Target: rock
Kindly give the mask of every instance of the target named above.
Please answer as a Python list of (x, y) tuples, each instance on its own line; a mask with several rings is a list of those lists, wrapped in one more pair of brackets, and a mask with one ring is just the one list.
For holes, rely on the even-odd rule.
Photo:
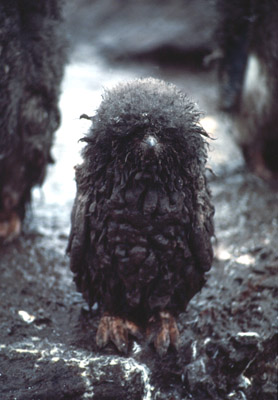
[(84, 47), (84, 37), (89, 40), (90, 44), (85, 46), (83, 54), (89, 54), (92, 50), (100, 53), (110, 60), (128, 59), (141, 57), (148, 58), (155, 58), (163, 62), (172, 62), (174, 57), (185, 62), (189, 53), (208, 53), (212, 47), (215, 13), (212, 3), (202, 0), (189, 0), (185, 1), (177, 0), (170, 2), (162, 2), (158, 0), (134, 2), (135, 1), (115, 2), (104, 0), (91, 2), (84, 0), (77, 3), (73, 1), (69, 2), (66, 12), (71, 41), (74, 46), (81, 43)]

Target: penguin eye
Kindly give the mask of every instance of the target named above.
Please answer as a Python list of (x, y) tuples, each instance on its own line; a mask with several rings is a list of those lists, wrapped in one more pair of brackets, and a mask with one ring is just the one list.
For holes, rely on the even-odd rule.
[(144, 136), (145, 134), (144, 128), (140, 126), (137, 126), (133, 127), (126, 132), (125, 136), (129, 138), (134, 138), (132, 137), (140, 138)]
[(180, 141), (179, 135), (177, 135), (177, 129), (173, 128), (167, 128), (163, 130), (163, 135), (161, 135), (161, 142), (162, 142), (166, 144), (174, 144)]
[(121, 132), (121, 134), (114, 134), (112, 138), (122, 143), (126, 143), (139, 140), (142, 140), (145, 134), (144, 128), (136, 126), (137, 127), (132, 127), (129, 129), (125, 131)]

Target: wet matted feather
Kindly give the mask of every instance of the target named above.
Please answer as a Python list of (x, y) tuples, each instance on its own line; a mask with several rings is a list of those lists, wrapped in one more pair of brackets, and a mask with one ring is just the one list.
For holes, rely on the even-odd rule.
[[(161, 338), (169, 319), (185, 310), (187, 303), (201, 288), (205, 282), (204, 274), (210, 267), (212, 262), (213, 208), (205, 174), (205, 167), (207, 154), (206, 143), (207, 135), (199, 123), (200, 115), (194, 103), (173, 85), (149, 78), (125, 83), (105, 93), (97, 113), (92, 119), (92, 126), (87, 136), (83, 139), (87, 144), (83, 151), (83, 163), (76, 168), (77, 193), (72, 215), (72, 226), (68, 249), (71, 258), (70, 263), (78, 288), (91, 305), (97, 302), (107, 321), (107, 315), (133, 321), (144, 329), (153, 318), (160, 320), (162, 331), (158, 334), (157, 351), (162, 354), (169, 347), (164, 344), (161, 348)], [(102, 322), (101, 327), (110, 326), (110, 336), (105, 333), (121, 351), (124, 346), (118, 346), (119, 338), (112, 340), (115, 334), (112, 325)], [(100, 336), (104, 329), (99, 329), (98, 342), (104, 344)], [(128, 331), (122, 337), (124, 342)], [(177, 325), (171, 322), (172, 327)]]

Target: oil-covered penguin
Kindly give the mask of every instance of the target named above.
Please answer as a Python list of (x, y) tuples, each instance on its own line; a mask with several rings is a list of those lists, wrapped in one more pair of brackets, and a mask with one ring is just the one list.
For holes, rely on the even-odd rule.
[(72, 225), (68, 248), (71, 269), (78, 289), (91, 306), (98, 302), (101, 317), (96, 336), (97, 345), (101, 348), (112, 340), (120, 352), (126, 352), (128, 348), (128, 334), (139, 337), (145, 329), (148, 340), (154, 344), (159, 354), (164, 354), (171, 345), (178, 348), (179, 338), (176, 317), (184, 311), (189, 301), (202, 287), (205, 281), (204, 275), (211, 267), (213, 256), (211, 241), (214, 232), (213, 223), (214, 210), (205, 174), (207, 153), (207, 135), (199, 123), (200, 116), (194, 103), (174, 85), (150, 78), (124, 83), (105, 93), (97, 113), (92, 119), (92, 127), (84, 140), (86, 144), (83, 150), (83, 163), (76, 167), (77, 192), (72, 212)]

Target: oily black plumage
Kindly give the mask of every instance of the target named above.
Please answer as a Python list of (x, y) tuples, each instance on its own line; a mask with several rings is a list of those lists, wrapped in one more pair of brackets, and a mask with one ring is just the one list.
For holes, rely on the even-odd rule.
[(0, 151), (0, 238), (8, 239), (18, 233), (20, 222), (24, 215), (26, 203), (30, 200), (31, 189), (36, 184), (41, 184), (44, 178), (47, 164), (51, 161), (50, 149), (53, 139), (53, 133), (59, 127), (60, 117), (58, 106), (60, 87), (65, 61), (65, 41), (62, 26), (62, 0), (39, 1), (35, 0), (1, 0), (0, 5)]
[(92, 119), (92, 128), (85, 139), (87, 143), (83, 151), (84, 163), (76, 167), (77, 192), (72, 214), (72, 226), (68, 249), (70, 256), (70, 264), (77, 287), (91, 306), (98, 301), (101, 311), (116, 316), (123, 317), (144, 325), (150, 317), (157, 315), (164, 310), (175, 316), (184, 310), (190, 299), (200, 290), (204, 283), (204, 272), (210, 269), (212, 261), (211, 237), (213, 233), (213, 209), (205, 175), (206, 149), (205, 138), (206, 134), (199, 123), (199, 114), (194, 104), (173, 85), (149, 78), (126, 83), (106, 92), (96, 115)]
[(236, 0), (232, 2), (225, 0), (216, 0), (218, 13), (217, 40), (222, 53), (219, 65), (220, 89), (220, 105), (222, 109), (231, 113), (234, 121), (236, 122), (235, 137), (242, 150), (246, 162), (253, 171), (265, 179), (272, 180), (278, 178), (278, 115), (277, 111), (278, 97), (278, 0)]

